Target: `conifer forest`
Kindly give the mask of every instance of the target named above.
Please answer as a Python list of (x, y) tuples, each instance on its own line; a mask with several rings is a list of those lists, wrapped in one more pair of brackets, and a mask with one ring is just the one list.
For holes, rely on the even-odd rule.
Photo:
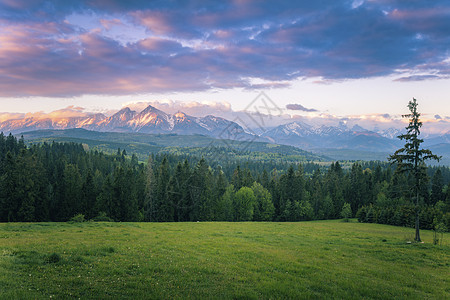
[[(84, 149), (82, 144), (70, 143), (45, 143), (27, 146), (23, 138), (0, 134), (0, 222), (67, 221), (80, 214), (87, 220), (171, 222), (208, 221), (294, 221), (358, 217), (358, 221), (413, 227), (415, 212), (413, 189), (414, 181), (410, 174), (394, 172), (396, 167), (384, 162), (356, 162), (345, 168), (338, 162), (325, 166), (312, 163), (283, 165), (266, 163), (262, 164), (250, 160), (246, 163), (229, 161), (219, 165), (215, 163), (211, 165), (203, 157), (167, 155), (150, 155), (147, 163), (139, 162), (135, 155), (127, 155), (126, 151), (118, 149), (115, 155)], [(428, 167), (426, 178), (421, 181), (420, 190), (421, 207), (420, 214), (420, 228), (431, 229), (438, 221), (450, 229), (450, 168), (442, 167)]]

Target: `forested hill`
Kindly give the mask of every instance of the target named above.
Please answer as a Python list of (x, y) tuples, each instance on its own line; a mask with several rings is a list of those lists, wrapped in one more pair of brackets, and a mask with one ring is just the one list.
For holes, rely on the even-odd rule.
[[(363, 165), (356, 163), (348, 170), (344, 170), (338, 162), (325, 169), (310, 163), (287, 166), (283, 169), (272, 168), (270, 164), (263, 165), (257, 161), (249, 161), (243, 165), (229, 161), (225, 169), (218, 165), (212, 167), (206, 159), (200, 157), (182, 160), (179, 156), (169, 154), (153, 155), (146, 164), (140, 163), (135, 155), (127, 155), (125, 151), (119, 151), (115, 154), (106, 154), (96, 151), (88, 151), (79, 143), (46, 143), (27, 146), (24, 140), (0, 134), (0, 221), (66, 221), (78, 214), (83, 214), (86, 219), (126, 221), (291, 221), (339, 218), (343, 216), (363, 216), (365, 221), (410, 226), (413, 218), (410, 190), (411, 180), (408, 176), (395, 173), (386, 164), (374, 163)], [(422, 185), (421, 194), (424, 204), (421, 220), (421, 227), (430, 228), (435, 217), (448, 224), (450, 203), (449, 168), (429, 168), (430, 181)]]
[(247, 137), (238, 138), (234, 140), (224, 139), (216, 139), (212, 137), (201, 135), (153, 134), (137, 133), (103, 132), (91, 131), (83, 129), (68, 129), (64, 130), (42, 130), (23, 133), (23, 135), (27, 142), (32, 143), (53, 142), (72, 142), (85, 144), (91, 149), (112, 153), (116, 152), (118, 148), (123, 149), (130, 153), (134, 153), (140, 161), (146, 161), (149, 153), (157, 153), (172, 154), (180, 156), (202, 156), (211, 162), (221, 162), (225, 160), (230, 160), (242, 162), (255, 159), (261, 162), (283, 162), (292, 163), (300, 161), (308, 162), (331, 161), (327, 157), (308, 152), (293, 146), (281, 145), (257, 141)]

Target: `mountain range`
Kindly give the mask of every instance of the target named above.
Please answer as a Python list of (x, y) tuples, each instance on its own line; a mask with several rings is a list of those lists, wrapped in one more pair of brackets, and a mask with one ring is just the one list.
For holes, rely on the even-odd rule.
[(118, 132), (157, 133), (161, 134), (170, 133), (185, 135), (199, 134), (214, 137), (220, 137), (224, 138), (231, 133), (236, 137), (251, 139), (256, 137), (252, 134), (246, 132), (241, 126), (234, 122), (222, 118), (209, 115), (202, 117), (189, 116), (182, 112), (178, 112), (174, 114), (168, 114), (152, 106), (149, 106), (139, 113), (126, 107), (109, 117), (102, 114), (94, 114), (83, 117), (71, 117), (57, 118), (27, 117), (22, 119), (8, 120), (0, 123), (0, 132), (17, 134), (30, 131), (54, 129), (66, 129), (81, 128), (95, 131), (106, 132)]
[(351, 128), (344, 125), (334, 126), (328, 126), (324, 125), (318, 126), (312, 126), (303, 122), (294, 122), (276, 127), (262, 134), (262, 136), (267, 138), (273, 142), (296, 146), (301, 148), (310, 150), (318, 148), (329, 148), (350, 149), (366, 151), (390, 151), (399, 147), (398, 141), (384, 136), (380, 133), (369, 131), (357, 125)]
[[(126, 107), (109, 117), (102, 114), (92, 114), (82, 117), (49, 118), (31, 117), (0, 122), (0, 132), (18, 134), (28, 131), (82, 128), (93, 131), (157, 134), (203, 135), (215, 138), (245, 141), (257, 141), (294, 146), (337, 159), (355, 159), (368, 158), (379, 159), (385, 157), (403, 144), (397, 137), (402, 132), (394, 128), (376, 131), (369, 131), (357, 125), (350, 128), (342, 123), (337, 126), (329, 126), (325, 125), (315, 126), (299, 121), (289, 123), (270, 128), (258, 135), (234, 122), (223, 118), (210, 115), (199, 117), (190, 116), (182, 112), (170, 114), (148, 105), (142, 112), (137, 112)], [(443, 155), (447, 160), (450, 156), (450, 129), (445, 135), (426, 138), (423, 145), (437, 150), (439, 155)]]

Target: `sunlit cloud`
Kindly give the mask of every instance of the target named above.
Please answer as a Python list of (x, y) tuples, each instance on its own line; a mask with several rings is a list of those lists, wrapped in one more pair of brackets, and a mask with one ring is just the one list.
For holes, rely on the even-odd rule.
[(128, 107), (133, 110), (139, 112), (143, 110), (150, 105), (160, 110), (170, 113), (183, 112), (189, 115), (196, 116), (200, 117), (208, 115), (216, 115), (227, 114), (232, 113), (231, 104), (227, 102), (214, 102), (210, 101), (200, 102), (193, 101), (189, 102), (184, 102), (169, 100), (156, 100), (154, 101), (146, 101), (132, 102), (124, 103), (123, 107)]
[(26, 114), (20, 113), (6, 113), (0, 112), (0, 122), (3, 122), (9, 120), (22, 119), (25, 115)]
[(90, 112), (85, 112), (85, 109), (81, 107), (69, 106), (65, 108), (53, 111), (49, 113), (41, 112), (27, 113), (22, 115), (22, 118), (26, 119), (28, 118), (32, 118), (37, 120), (50, 119), (54, 120), (63, 119), (76, 118), (89, 116), (95, 114)]
[(330, 1), (326, 3), (266, 1), (262, 4), (251, 1), (234, 1), (222, 3), (206, 3), (135, 1), (57, 1), (50, 5), (45, 1), (17, 1), (0, 2), (0, 97), (24, 97), (35, 96), (68, 97), (84, 95), (127, 95), (131, 93), (159, 93), (193, 91), (208, 91), (216, 89), (271, 89), (288, 88), (294, 80), (301, 78), (320, 78), (319, 83), (331, 83), (343, 80), (395, 75), (399, 82), (426, 81), (450, 77), (450, 65), (448, 60), (450, 16), (450, 7), (446, 1), (420, 2), (398, 1)]

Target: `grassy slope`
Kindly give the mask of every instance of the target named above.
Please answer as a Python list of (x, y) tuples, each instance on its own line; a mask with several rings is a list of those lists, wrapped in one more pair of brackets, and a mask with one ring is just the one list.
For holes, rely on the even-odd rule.
[[(414, 234), (412, 229), (373, 224), (343, 223), (336, 221), (318, 221), (313, 222), (285, 223), (86, 223), (81, 224), (49, 223), (32, 224), (24, 223), (0, 224), (0, 298), (66, 298), (70, 297), (93, 298), (240, 298), (377, 298), (381, 299), (408, 298), (418, 299), (431, 298), (442, 299), (450, 297), (450, 278), (448, 274), (450, 263), (449, 233), (445, 237), (446, 245), (431, 246), (432, 232), (422, 231), (425, 244), (407, 244), (406, 240)], [(51, 253), (57, 253), (62, 259), (58, 262), (48, 262)]]

